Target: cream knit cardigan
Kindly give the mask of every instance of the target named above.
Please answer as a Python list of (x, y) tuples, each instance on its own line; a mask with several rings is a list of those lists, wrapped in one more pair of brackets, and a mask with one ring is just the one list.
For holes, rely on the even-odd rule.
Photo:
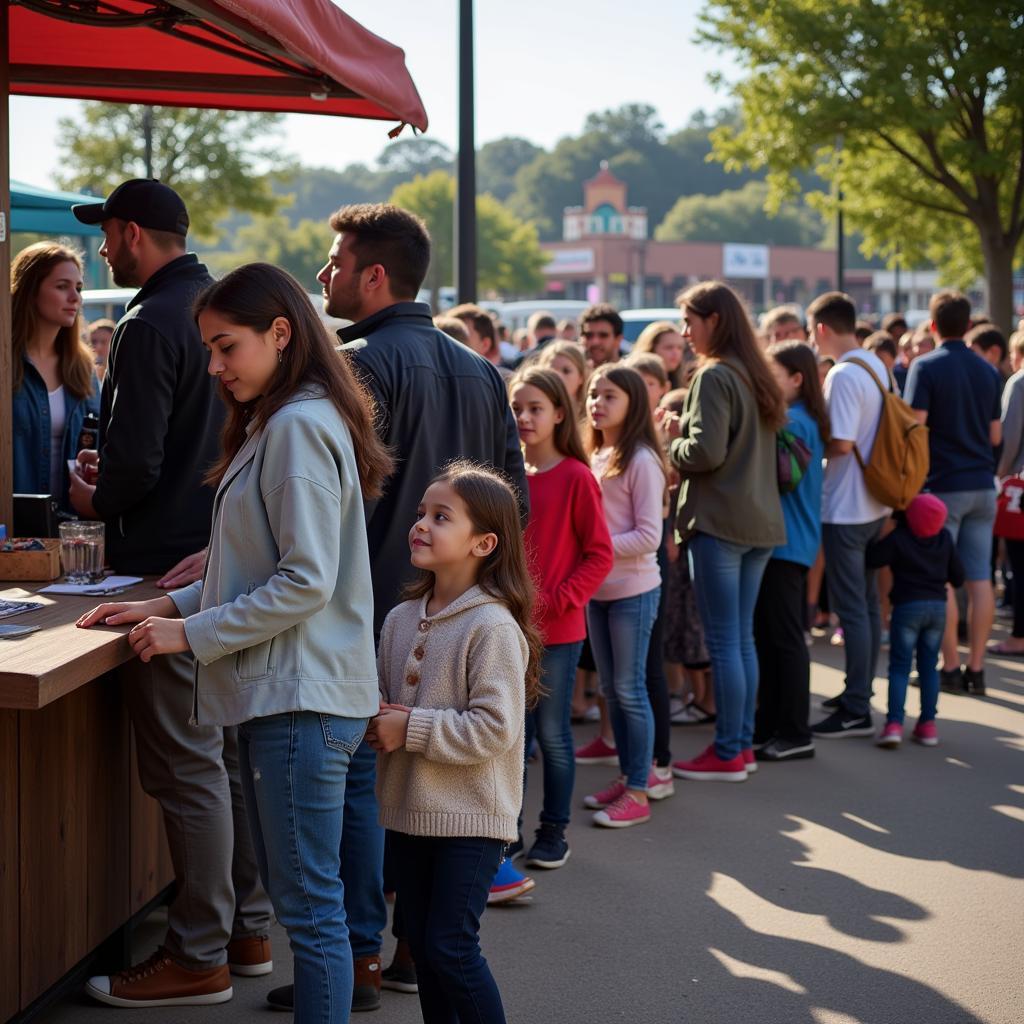
[(528, 650), (525, 638), (506, 606), (475, 586), (436, 615), (426, 615), (427, 598), (402, 603), (389, 613), (382, 628), (378, 659), (382, 700), (412, 707), (405, 748), (378, 756), (377, 793), (382, 827), (417, 836), (515, 839), (523, 792), (525, 684)]

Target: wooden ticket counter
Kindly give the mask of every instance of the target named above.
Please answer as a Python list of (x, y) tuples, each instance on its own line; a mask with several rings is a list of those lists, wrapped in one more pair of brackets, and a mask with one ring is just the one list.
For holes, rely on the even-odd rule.
[[(101, 598), (41, 594), (47, 607), (4, 620), (8, 623), (39, 625), (41, 630), (18, 640), (0, 640), (0, 1022), (20, 1017), (46, 992), (105, 948), (108, 960), (118, 960), (123, 927), (167, 888), (174, 878), (159, 808), (140, 788), (128, 714), (113, 670), (133, 656), (125, 638), (128, 627), (75, 628), (75, 620)], [(24, 598), (46, 584), (0, 584), (0, 597)], [(161, 593), (147, 581), (110, 600), (146, 599)], [(95, 963), (101, 970), (118, 969), (123, 963)]]

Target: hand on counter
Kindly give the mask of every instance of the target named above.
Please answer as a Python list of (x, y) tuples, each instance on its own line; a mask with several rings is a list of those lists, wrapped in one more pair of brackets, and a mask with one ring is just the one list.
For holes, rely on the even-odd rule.
[(186, 586), (202, 578), (207, 549), (205, 548), (200, 551), (183, 559), (168, 571), (156, 584), (159, 588), (168, 589), (174, 589)]
[(150, 617), (169, 617), (176, 614), (176, 607), (170, 597), (161, 597), (146, 601), (122, 602), (110, 602), (99, 605), (80, 617), (75, 624), (80, 628), (88, 628), (94, 625), (118, 625), (141, 622)]

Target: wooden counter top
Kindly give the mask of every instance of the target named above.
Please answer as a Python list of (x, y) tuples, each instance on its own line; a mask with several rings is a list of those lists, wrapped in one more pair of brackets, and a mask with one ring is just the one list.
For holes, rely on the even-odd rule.
[[(43, 608), (0, 620), (5, 624), (39, 625), (39, 630), (22, 638), (0, 641), (0, 708), (34, 710), (44, 707), (127, 661), (133, 655), (125, 637), (131, 626), (110, 627), (98, 626), (85, 630), (76, 628), (75, 623), (81, 614), (105, 600), (99, 596), (36, 595), (50, 583), (7, 583), (0, 580), (0, 596), (12, 600), (33, 598), (46, 603)], [(124, 594), (111, 596), (110, 601), (146, 600), (167, 594), (155, 586), (151, 579), (130, 587)]]

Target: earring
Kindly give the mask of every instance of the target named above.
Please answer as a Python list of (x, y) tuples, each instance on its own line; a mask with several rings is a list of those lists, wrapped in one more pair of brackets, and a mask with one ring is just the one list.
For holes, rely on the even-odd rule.
[(282, 350), (278, 348), (277, 353), (277, 358), (279, 365), (282, 363), (283, 359)]

